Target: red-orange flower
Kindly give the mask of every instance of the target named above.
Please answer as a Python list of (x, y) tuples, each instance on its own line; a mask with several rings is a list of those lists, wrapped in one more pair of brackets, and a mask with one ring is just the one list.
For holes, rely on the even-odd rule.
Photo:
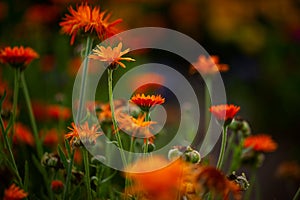
[(126, 66), (120, 61), (126, 61), (130, 62), (131, 61), (135, 61), (135, 60), (129, 57), (121, 57), (124, 55), (128, 53), (130, 49), (129, 48), (123, 51), (122, 50), (122, 43), (120, 42), (117, 47), (111, 48), (113, 47), (108, 46), (107, 48), (103, 46), (97, 45), (96, 49), (93, 49), (93, 54), (92, 54), (88, 57), (94, 59), (101, 61), (109, 63), (111, 68), (114, 69), (119, 65), (124, 68), (126, 68)]
[(247, 148), (251, 148), (255, 151), (262, 152), (272, 152), (276, 150), (277, 148), (277, 143), (272, 139), (270, 135), (262, 134), (258, 134), (260, 135), (254, 135), (247, 137), (244, 141), (244, 147)]
[(58, 105), (49, 105), (47, 108), (47, 114), (50, 119), (59, 120), (59, 119), (64, 120), (68, 120), (71, 116), (71, 110), (67, 107), (62, 106)]
[(80, 126), (76, 126), (74, 122), (70, 125), (73, 127), (69, 127), (67, 128), (71, 131), (69, 133), (65, 135), (66, 140), (67, 139), (71, 138), (70, 143), (71, 146), (80, 146), (81, 144), (88, 145), (94, 145), (96, 141), (96, 138), (102, 134), (97, 130), (99, 130), (99, 126), (95, 125), (92, 125), (90, 128), (87, 121), (86, 123)]
[(61, 23), (59, 24), (62, 28), (62, 32), (71, 36), (71, 42), (70, 40), (71, 46), (74, 42), (75, 38), (77, 34), (81, 31), (85, 33), (89, 32), (90, 33), (96, 33), (100, 39), (105, 39), (117, 33), (117, 31), (114, 26), (118, 24), (123, 20), (119, 19), (109, 23), (110, 14), (106, 15), (106, 11), (100, 12), (100, 7), (95, 7), (93, 8), (86, 3), (83, 3), (79, 6), (77, 6), (76, 10), (71, 7), (69, 9), (70, 14), (66, 14)]
[(139, 106), (142, 110), (149, 110), (152, 106), (162, 104), (165, 102), (165, 98), (162, 98), (161, 95), (149, 95), (145, 96), (144, 94), (136, 94), (131, 98), (130, 102), (134, 103)]
[(59, 140), (59, 134), (56, 129), (53, 128), (53, 129), (48, 130), (43, 133), (44, 135), (43, 140), (43, 144), (48, 147), (54, 147), (58, 144)]
[(29, 128), (24, 125), (20, 123), (16, 123), (14, 126), (15, 128), (15, 132), (13, 136), (13, 141), (16, 143), (22, 143), (27, 144), (31, 146), (34, 146), (35, 141), (31, 131), (30, 132)]
[(59, 194), (63, 191), (64, 187), (64, 185), (62, 181), (58, 180), (53, 180), (51, 183), (51, 188), (54, 193)]
[(129, 134), (133, 137), (143, 138), (145, 139), (149, 138), (152, 141), (154, 137), (150, 130), (152, 128), (151, 125), (156, 123), (157, 122), (149, 121), (145, 121), (145, 115), (141, 115), (136, 118), (124, 113), (119, 113), (116, 115), (117, 119), (119, 128)]
[(130, 191), (140, 197), (147, 199), (173, 200), (175, 200), (181, 188), (182, 179), (183, 179), (182, 175), (185, 167), (185, 163), (180, 160), (170, 163), (163, 158), (159, 157), (150, 157), (152, 158), (138, 160), (136, 163), (128, 167), (127, 171), (127, 177), (132, 180), (134, 183)]
[(200, 193), (204, 194), (207, 192), (213, 192), (211, 193), (217, 196), (221, 196), (225, 200), (229, 199), (229, 194), (232, 192), (234, 196), (234, 199), (241, 199), (240, 188), (237, 184), (233, 182), (228, 180), (227, 178), (222, 172), (215, 168), (210, 166), (204, 166), (206, 167), (201, 167), (199, 168), (199, 172), (196, 177), (196, 182), (195, 182)]
[(219, 71), (221, 72), (225, 72), (229, 69), (228, 65), (224, 64), (219, 64), (219, 60), (218, 56), (205, 57), (204, 55), (200, 55), (198, 58), (197, 62), (191, 64), (193, 65), (190, 68), (190, 73), (193, 74), (197, 72), (197, 70), (201, 72), (203, 75), (212, 74), (213, 74)]
[(4, 195), (4, 196), (3, 200), (20, 200), (25, 198), (29, 195), (24, 190), (19, 188), (19, 187), (14, 184), (12, 184), (9, 188), (5, 190)]
[(25, 69), (28, 64), (34, 59), (38, 58), (39, 56), (32, 48), (28, 47), (25, 48), (22, 46), (18, 47), (16, 47), (10, 48), (12, 47), (7, 47), (1, 50), (0, 53), (0, 62), (5, 63), (3, 64), (8, 64), (13, 67), (17, 68), (20, 67), (21, 69)]
[(224, 104), (222, 105), (211, 106), (209, 110), (218, 120), (225, 121), (232, 120), (240, 109), (240, 107), (239, 106)]

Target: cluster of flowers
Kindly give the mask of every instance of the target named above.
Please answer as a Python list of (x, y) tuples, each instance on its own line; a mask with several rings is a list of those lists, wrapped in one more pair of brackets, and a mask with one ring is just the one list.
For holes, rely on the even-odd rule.
[[(95, 49), (91, 51), (93, 40), (104, 40), (118, 32), (115, 26), (120, 23), (121, 19), (109, 22), (110, 15), (106, 15), (105, 11), (101, 12), (99, 7), (92, 8), (86, 2), (74, 8), (70, 7), (69, 12), (60, 24), (64, 33), (71, 36), (70, 45), (75, 44), (75, 38), (79, 35), (87, 37), (86, 51), (88, 58), (108, 64), (108, 90), (109, 104), (100, 104), (93, 102), (91, 108), (97, 107), (97, 123), (91, 125), (86, 121), (79, 123), (77, 117), (69, 128), (69, 132), (63, 135), (65, 142), (59, 132), (52, 131), (50, 136), (39, 133), (35, 119), (39, 114), (37, 107), (32, 107), (25, 79), (24, 72), (30, 63), (40, 55), (31, 48), (27, 47), (6, 47), (0, 51), (0, 59), (1, 63), (10, 65), (15, 71), (14, 91), (11, 115), (5, 119), (1, 117), (1, 131), (4, 144), (0, 147), (6, 150), (3, 156), (7, 156), (7, 161), (11, 167), (14, 174), (11, 180), (12, 184), (4, 192), (4, 199), (22, 199), (31, 195), (31, 190), (28, 185), (28, 173), (22, 178), (15, 160), (12, 146), (19, 140), (36, 148), (37, 157), (32, 160), (41, 159), (41, 166), (37, 166), (45, 181), (45, 189), (50, 199), (69, 199), (72, 193), (80, 191), (76, 185), (85, 187), (85, 195), (87, 199), (102, 198), (114, 199), (118, 195), (126, 199), (162, 199), (166, 200), (181, 199), (210, 199), (216, 197), (229, 199), (231, 193), (234, 199), (242, 199), (242, 191), (248, 190), (249, 184), (245, 174), (239, 175), (235, 173), (245, 162), (253, 164), (256, 168), (260, 166), (262, 153), (276, 151), (277, 145), (268, 134), (252, 135), (248, 123), (235, 117), (241, 107), (233, 105), (218, 105), (206, 107), (219, 122), (223, 129), (221, 150), (216, 167), (212, 166), (201, 160), (201, 156), (198, 151), (190, 147), (175, 147), (169, 151), (168, 160), (162, 157), (156, 156), (146, 157), (133, 163), (128, 163), (128, 159), (122, 153), (127, 147), (129, 151), (150, 154), (155, 148), (155, 137), (152, 131), (152, 126), (157, 122), (151, 121), (151, 107), (165, 103), (166, 99), (160, 95), (156, 94), (148, 95), (137, 93), (130, 98), (128, 102), (139, 107), (139, 111), (134, 117), (122, 111), (122, 102), (113, 99), (112, 89), (113, 71), (119, 67), (126, 68), (124, 61), (131, 62), (136, 60), (129, 57), (123, 57), (130, 49), (123, 50), (121, 41), (116, 47), (106, 47), (97, 45)], [(96, 161), (89, 153), (85, 147), (97, 146), (97, 139), (105, 134), (120, 148), (122, 161), (128, 172), (123, 175), (116, 176), (117, 172)], [(214, 56), (210, 58), (200, 56), (198, 61), (191, 66), (190, 71), (192, 75), (198, 70), (205, 74), (212, 75), (218, 71), (228, 71), (228, 65), (218, 64), (218, 58)], [(21, 83), (23, 89), (33, 134), (18, 122), (18, 91)], [(70, 118), (70, 110), (59, 105), (39, 108), (52, 119), (65, 121)], [(76, 162), (76, 154), (81, 149), (84, 170), (78, 170), (75, 166), (75, 161), (79, 167), (81, 162)], [(5, 103), (8, 94), (5, 90), (1, 91), (1, 112), (8, 108)], [(119, 178), (118, 183), (125, 178), (125, 182), (115, 190), (111, 188), (115, 177)], [(228, 160), (232, 152), (232, 161), (228, 170), (230, 175), (226, 175), (223, 163)], [(45, 151), (47, 145), (56, 144), (57, 152), (53, 153)], [(79, 96), (78, 115), (82, 114), (85, 106), (81, 104), (83, 96)], [(131, 132), (130, 141), (125, 140), (122, 132)], [(50, 173), (55, 175), (50, 180), (46, 179)], [(153, 170), (162, 165), (166, 165), (164, 169)], [(141, 146), (135, 145), (138, 140), (143, 141)], [(227, 131), (231, 134), (227, 143)], [(101, 188), (109, 188), (106, 194)], [(132, 173), (132, 171), (140, 171), (140, 173)], [(12, 138), (15, 143), (11, 143)], [(65, 144), (65, 148), (60, 147)]]

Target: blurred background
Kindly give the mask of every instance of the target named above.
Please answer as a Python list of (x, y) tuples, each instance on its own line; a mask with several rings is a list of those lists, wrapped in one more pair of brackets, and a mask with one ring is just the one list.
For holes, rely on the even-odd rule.
[[(228, 98), (228, 102), (241, 106), (240, 115), (250, 123), (253, 133), (264, 133), (271, 134), (278, 144), (278, 150), (266, 156), (263, 167), (259, 169), (258, 184), (262, 199), (291, 199), (300, 183), (300, 151), (299, 147), (300, 135), (299, 129), (300, 109), (300, 0), (256, 0), (252, 1), (230, 0), (123, 0), (98, 1), (94, 0), (88, 2), (112, 13), (112, 19), (123, 18), (121, 26), (124, 30), (138, 27), (155, 26), (170, 28), (186, 34), (196, 40), (212, 55), (218, 55), (221, 63), (225, 63), (230, 66), (230, 70), (222, 74)], [(26, 75), (31, 94), (36, 100), (51, 103), (55, 103), (63, 98), (66, 105), (71, 105), (71, 97), (74, 78), (81, 62), (80, 57), (81, 46), (79, 42), (73, 46), (69, 45), (69, 37), (60, 33), (59, 23), (66, 12), (69, 5), (76, 5), (82, 1), (60, 0), (0, 0), (0, 47), (19, 45), (30, 46), (40, 54), (40, 58), (31, 65), (26, 71)], [(12, 76), (6, 68), (0, 67), (1, 79), (12, 83)]]

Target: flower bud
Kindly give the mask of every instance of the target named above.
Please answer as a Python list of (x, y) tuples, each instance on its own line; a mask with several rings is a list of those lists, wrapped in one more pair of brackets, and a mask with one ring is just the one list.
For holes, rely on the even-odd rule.
[(58, 180), (53, 180), (51, 183), (51, 190), (56, 194), (60, 194), (62, 193), (64, 189), (64, 185), (62, 181)]
[(228, 178), (230, 181), (233, 181), (239, 185), (240, 189), (244, 191), (248, 189), (250, 185), (247, 179), (245, 174), (243, 172), (242, 175), (238, 176), (237, 176), (235, 171), (233, 171), (232, 174), (229, 175)]
[(175, 160), (182, 156), (183, 154), (178, 148), (174, 148), (170, 150), (169, 149), (168, 155), (168, 159), (171, 161)]
[(57, 169), (63, 169), (63, 165), (60, 160), (59, 156), (57, 154), (45, 152), (41, 160), (41, 164), (45, 167), (49, 167)]
[(186, 160), (184, 161), (190, 162), (195, 164), (200, 162), (201, 161), (201, 157), (199, 152), (195, 150), (190, 150), (192, 151), (188, 151), (184, 152), (183, 157)]

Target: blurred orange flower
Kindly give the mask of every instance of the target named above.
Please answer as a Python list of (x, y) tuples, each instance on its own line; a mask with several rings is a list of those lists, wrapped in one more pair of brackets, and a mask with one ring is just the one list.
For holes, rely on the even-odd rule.
[(111, 48), (113, 47), (108, 46), (107, 48), (103, 46), (97, 45), (96, 49), (93, 49), (93, 54), (92, 54), (88, 57), (94, 59), (101, 61), (109, 63), (112, 69), (113, 68), (114, 69), (119, 65), (124, 68), (126, 68), (126, 66), (120, 61), (126, 61), (130, 62), (131, 61), (135, 61), (135, 60), (129, 57), (121, 57), (124, 55), (128, 53), (130, 49), (129, 48), (123, 51), (122, 50), (122, 43), (120, 42), (117, 47)]
[(59, 194), (63, 191), (64, 187), (64, 185), (62, 181), (58, 180), (53, 180), (51, 183), (51, 189), (54, 193)]
[(47, 107), (47, 115), (50, 119), (57, 120), (61, 119), (62, 120), (68, 120), (71, 116), (71, 110), (67, 107), (66, 107), (59, 105), (50, 105), (48, 106)]
[(43, 132), (44, 137), (43, 138), (43, 144), (48, 147), (56, 147), (57, 143), (58, 145), (59, 139), (59, 134), (55, 128), (53, 128), (49, 130)]
[(251, 148), (255, 151), (262, 152), (272, 152), (276, 150), (277, 148), (277, 143), (272, 139), (270, 135), (262, 134), (258, 134), (260, 135), (254, 135), (247, 137), (244, 141), (244, 147), (247, 148)]
[(117, 33), (117, 31), (114, 26), (120, 23), (123, 20), (119, 19), (109, 23), (110, 14), (106, 15), (106, 11), (100, 12), (100, 7), (93, 8), (86, 3), (82, 3), (79, 7), (78, 5), (75, 11), (70, 5), (69, 10), (70, 14), (66, 14), (62, 22), (58, 23), (62, 28), (62, 32), (71, 36), (70, 44), (73, 45), (76, 35), (81, 31), (85, 33), (89, 32), (92, 33), (96, 33), (100, 39), (105, 39)]
[(165, 102), (165, 98), (162, 98), (161, 95), (149, 95), (145, 96), (145, 94), (136, 94), (130, 99), (130, 103), (131, 102), (137, 105), (143, 110), (149, 110), (152, 106), (162, 104)]
[(179, 192), (181, 187), (182, 177), (185, 165), (184, 161), (178, 160), (172, 163), (171, 163), (161, 157), (156, 156), (146, 159), (141, 159), (131, 166), (128, 167), (127, 171), (127, 177), (133, 181), (133, 186), (128, 190), (139, 197), (142, 197), (146, 199), (175, 200)]
[(70, 144), (72, 147), (81, 146), (82, 144), (87, 145), (94, 145), (96, 141), (96, 138), (100, 136), (102, 133), (99, 132), (99, 127), (98, 125), (94, 125), (90, 127), (89, 128), (88, 122), (80, 126), (76, 126), (74, 122), (70, 125), (72, 126), (67, 128), (71, 131), (69, 133), (65, 135), (66, 140), (67, 139), (71, 138), (70, 143)]
[(32, 48), (28, 47), (25, 48), (22, 46), (18, 47), (16, 47), (10, 48), (12, 47), (7, 47), (1, 50), (0, 51), (0, 62), (5, 64), (9, 64), (11, 66), (15, 68), (19, 68), (19, 66), (22, 70), (24, 69), (29, 65), (31, 61), (39, 57), (39, 56)]
[(30, 22), (34, 24), (38, 24), (47, 23), (53, 22), (57, 20), (59, 15), (59, 11), (57, 6), (48, 5), (40, 4), (35, 4), (27, 9), (25, 15), (24, 14), (26, 22)]
[(31, 146), (34, 146), (35, 143), (34, 138), (31, 131), (30, 132), (29, 128), (22, 124), (18, 122), (15, 125), (15, 132), (13, 136), (13, 139), (14, 143), (22, 143), (27, 144)]
[(206, 167), (201, 167), (199, 168), (199, 172), (196, 179), (197, 188), (202, 194), (207, 192), (211, 192), (215, 195), (217, 196), (221, 196), (225, 200), (229, 199), (229, 195), (231, 191), (234, 195), (234, 199), (241, 199), (240, 188), (237, 184), (233, 182), (228, 180), (226, 176), (220, 171), (214, 167), (208, 166), (204, 166)]
[(224, 104), (223, 105), (219, 105), (213, 106), (210, 107), (209, 110), (218, 120), (225, 121), (232, 120), (240, 109), (240, 107), (239, 106)]
[(220, 65), (218, 56), (205, 57), (204, 55), (200, 55), (198, 58), (197, 62), (191, 64), (193, 65), (190, 68), (189, 72), (192, 74), (197, 73), (195, 72), (199, 71), (204, 75), (213, 74), (219, 71), (220, 72), (225, 72), (229, 70), (229, 66), (226, 64), (221, 64)]
[(4, 195), (3, 200), (20, 200), (25, 198), (29, 195), (24, 190), (19, 188), (19, 187), (14, 184), (12, 184), (9, 188), (4, 191)]

